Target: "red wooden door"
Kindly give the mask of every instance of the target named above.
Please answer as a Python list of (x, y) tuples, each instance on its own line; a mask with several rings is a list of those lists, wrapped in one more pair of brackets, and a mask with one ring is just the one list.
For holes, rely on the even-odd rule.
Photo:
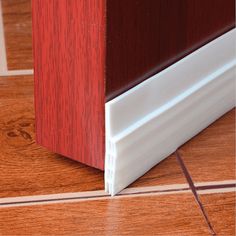
[(105, 102), (110, 100), (173, 63), (234, 27), (234, 0), (127, 0), (52, 0), (48, 1), (42, 0), (33, 0), (33, 38), (34, 44), (36, 124), (37, 142), (53, 151), (100, 169), (104, 169), (105, 147), (105, 124), (104, 108)]

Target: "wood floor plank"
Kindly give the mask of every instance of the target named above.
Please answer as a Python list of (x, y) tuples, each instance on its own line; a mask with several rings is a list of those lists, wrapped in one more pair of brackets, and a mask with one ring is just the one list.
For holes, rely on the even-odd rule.
[(33, 107), (33, 99), (18, 99), (17, 105), (15, 101), (8, 101), (6, 105), (0, 105), (1, 112), (8, 118), (4, 120), (0, 114), (0, 142), (2, 147), (0, 151), (0, 197), (21, 196), (39, 194), (46, 194), (66, 192), (98, 190), (103, 189), (103, 172), (86, 166), (79, 163), (50, 152), (43, 148), (35, 144)]
[[(34, 94), (33, 77), (34, 76), (24, 76), (8, 77), (4, 77), (0, 76), (0, 100), (2, 105), (3, 103), (7, 104), (6, 100), (14, 100), (17, 105), (17, 99), (33, 99)], [(5, 115), (1, 112), (0, 114), (2, 114), (1, 120), (3, 122), (2, 118), (7, 119), (7, 116)]]
[[(34, 115), (33, 84), (33, 76), (21, 76), (19, 77), (0, 77), (0, 144), (2, 148), (0, 150), (0, 197), (11, 197), (32, 195), (60, 193), (99, 190), (104, 189), (103, 182), (103, 172), (86, 166), (51, 152), (35, 144)], [(177, 184), (186, 183), (181, 171), (173, 155), (156, 166), (146, 174), (135, 182), (131, 187), (139, 187), (159, 185)]]
[(100, 200), (75, 203), (54, 204), (9, 208), (4, 208), (0, 209), (0, 235), (80, 235), (159, 235), (163, 236), (178, 235), (209, 235), (209, 231), (195, 202), (191, 194), (178, 194), (176, 195), (138, 197), (104, 200)]
[(143, 187), (148, 186), (163, 185), (176, 184), (180, 184), (187, 183), (182, 171), (178, 163), (174, 154), (173, 154), (155, 166), (144, 175), (141, 177), (136, 181), (129, 186), (130, 187)]
[(31, 15), (31, 0), (1, 0), (2, 4), (3, 17), (5, 38), (6, 44), (7, 55), (8, 69), (12, 70), (17, 69), (33, 69), (32, 48), (32, 35), (31, 31), (32, 26)]
[(231, 180), (235, 179), (235, 109), (233, 109), (215, 122), (203, 131), (180, 148), (179, 152), (192, 177), (194, 182), (214, 181)]
[[(23, 179), (19, 172), (10, 168), (12, 173), (11, 177), (5, 178), (4, 183), (11, 191), (1, 189), (0, 196), (10, 196), (38, 194), (47, 194), (54, 193), (61, 190), (62, 192), (73, 191), (82, 191), (96, 189), (103, 189), (103, 173), (91, 170), (87, 167), (83, 166), (78, 163), (69, 161), (61, 156), (52, 153), (38, 146), (34, 142), (34, 124), (33, 101), (33, 90), (32, 77), (20, 77), (16, 78), (5, 78), (0, 79), (0, 100), (2, 111), (0, 111), (0, 124), (9, 123), (10, 129), (16, 131), (6, 133), (1, 126), (1, 137), (0, 144), (7, 142), (7, 146), (4, 150), (0, 150), (0, 154), (4, 154), (0, 161), (0, 169), (8, 168), (7, 160), (16, 165), (28, 166), (25, 171), (32, 172), (32, 162), (28, 159), (33, 156), (37, 163), (39, 170), (41, 170), (48, 160), (56, 159), (55, 168), (63, 169), (64, 162), (70, 163), (71, 167), (66, 170), (76, 175), (74, 179), (69, 178), (69, 173), (62, 178), (67, 178), (66, 187), (55, 187), (54, 182), (60, 172), (54, 176), (52, 174), (50, 179), (47, 174), (44, 179), (49, 178), (48, 184), (38, 179), (41, 172), (36, 171), (33, 176), (34, 190), (28, 189), (27, 184), (28, 178), (26, 173)], [(235, 179), (234, 156), (234, 142), (235, 138), (233, 134), (235, 129), (234, 124), (234, 112), (232, 111), (182, 147), (180, 151), (188, 168), (193, 176), (194, 182), (211, 181), (218, 181), (228, 179)], [(30, 0), (2, 0), (4, 21), (7, 45), (8, 61), (10, 69), (25, 69), (32, 68), (31, 29), (31, 8)], [(153, 168), (129, 187), (138, 187), (167, 184), (186, 183), (174, 156), (171, 156)], [(23, 133), (14, 129), (14, 127), (21, 127), (23, 121), (27, 121), (31, 126), (23, 128)], [(31, 149), (27, 150), (23, 150), (22, 145), (26, 147), (30, 139), (26, 132), (30, 135), (32, 144), (30, 144)], [(92, 181), (88, 183), (84, 176), (92, 172), (93, 174)], [(95, 187), (91, 189), (91, 185), (96, 181)], [(19, 159), (20, 155), (25, 155), (25, 158)], [(9, 99), (8, 101), (2, 102), (2, 99)], [(6, 114), (2, 113), (4, 109), (8, 112)], [(41, 167), (42, 160), (46, 161)], [(8, 172), (3, 172), (9, 176)], [(43, 173), (48, 170), (47, 167)], [(10, 101), (12, 99), (16, 101)]]
[(0, 78), (0, 144), (2, 148), (0, 150), (0, 197), (6, 197), (21, 196), (39, 194), (47, 194), (80, 191), (100, 190), (103, 189), (103, 172), (86, 166), (68, 159), (59, 155), (53, 153), (39, 146), (35, 143), (34, 114), (33, 83), (33, 76), (26, 76), (24, 77), (4, 77)]
[(224, 193), (210, 194), (200, 195), (201, 200), (210, 219), (213, 227), (217, 235), (224, 235), (231, 236), (235, 235), (235, 203), (235, 192), (231, 192), (233, 193)]

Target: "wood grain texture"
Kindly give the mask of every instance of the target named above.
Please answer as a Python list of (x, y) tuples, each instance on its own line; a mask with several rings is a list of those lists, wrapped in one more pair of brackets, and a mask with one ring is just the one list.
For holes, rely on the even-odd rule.
[(211, 220), (211, 222), (217, 235), (234, 236), (235, 234), (235, 221), (236, 217), (235, 216), (235, 192), (231, 192), (233, 193), (224, 193), (212, 194), (200, 195), (201, 200), (203, 203), (208, 215)]
[(180, 194), (173, 196), (173, 195), (145, 197), (135, 197), (129, 198), (91, 201), (76, 203), (56, 204), (40, 206), (36, 206), (0, 209), (0, 234), (5, 235), (98, 235), (166, 235), (210, 235), (200, 212), (197, 207), (191, 194)]
[[(34, 127), (35, 123), (33, 91), (33, 76), (21, 76), (19, 77), (0, 77), (0, 143), (1, 147), (0, 152), (0, 197), (10, 197), (34, 195), (85, 191), (100, 190), (104, 190), (103, 181), (103, 172), (89, 167), (74, 161), (72, 161), (54, 153), (48, 151), (35, 143), (35, 131)], [(182, 184), (186, 182), (174, 156), (171, 156), (154, 167), (143, 176), (133, 183), (130, 187), (140, 187), (160, 185)]]
[(104, 170), (105, 147), (104, 142), (104, 127), (105, 123), (104, 110), (105, 97), (104, 93), (105, 43), (105, 2), (94, 0), (79, 1), (69, 0), (52, 0), (48, 1), (40, 0), (32, 0), (33, 14), (33, 34), (35, 61), (35, 87), (36, 109), (36, 126), (37, 142), (42, 145), (49, 148), (53, 151), (69, 157), (91, 166)]
[(7, 54), (7, 59), (8, 69), (12, 70), (23, 69), (33, 69), (32, 48), (32, 32), (31, 28), (32, 24), (31, 15), (31, 0), (1, 0), (2, 4), (3, 17), (5, 38)]
[(195, 182), (211, 181), (230, 180), (235, 179), (235, 109), (233, 109), (203, 131), (195, 137), (182, 146), (179, 150), (184, 162), (188, 169), (192, 177)]
[(65, 0), (53, 0), (49, 1), (39, 0), (33, 0), (33, 13), (35, 72), (36, 124), (37, 139), (38, 143), (56, 152), (100, 169), (104, 169), (104, 138), (105, 134), (104, 121), (104, 112), (105, 96), (107, 101), (158, 72), (210, 41), (234, 27), (234, 0), (178, 0), (174, 1), (170, 0), (106, 0), (86, 0), (81, 1)]
[(35, 123), (33, 91), (33, 76), (26, 76), (24, 77), (0, 77), (0, 146), (0, 197), (10, 197), (31, 195), (86, 191), (99, 190), (104, 189), (103, 172), (68, 159), (54, 153), (48, 151), (35, 143), (35, 131), (34, 127)]
[(172, 64), (181, 58), (234, 27), (235, 23), (235, 0), (229, 0), (144, 0), (107, 0), (107, 52), (106, 59), (106, 96), (107, 100), (111, 99)]
[(129, 187), (135, 187), (156, 186), (167, 185), (176, 184), (182, 184), (186, 183), (186, 180), (182, 171), (178, 163), (174, 154), (172, 154), (164, 160), (155, 166), (144, 175), (131, 184)]

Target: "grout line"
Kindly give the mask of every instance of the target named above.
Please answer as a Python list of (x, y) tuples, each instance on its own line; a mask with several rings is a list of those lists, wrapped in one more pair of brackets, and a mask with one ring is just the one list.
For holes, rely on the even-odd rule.
[(28, 75), (32, 75), (34, 74), (34, 70), (32, 69), (27, 69), (17, 70), (13, 70), (1, 71), (1, 68), (0, 71), (0, 76), (17, 76)]
[(195, 186), (210, 186), (208, 187), (212, 186), (223, 185), (227, 187), (231, 184), (232, 184), (236, 185), (236, 180), (223, 180), (219, 181), (211, 181), (197, 182), (196, 181)]
[(3, 19), (2, 8), (2, 4), (1, 0), (0, 1), (0, 58), (1, 56), (0, 65), (0, 74), (4, 74), (8, 71), (7, 62), (6, 48), (5, 43), (4, 28)]
[(213, 194), (222, 193), (226, 193), (235, 192), (236, 188), (235, 190), (235, 187), (230, 187), (232, 188), (228, 187), (230, 188), (216, 189), (210, 189), (202, 190), (198, 190), (198, 194), (202, 195), (203, 194)]
[(0, 206), (5, 204), (29, 202), (34, 202), (53, 201), (57, 201), (69, 199), (88, 199), (94, 197), (99, 197), (110, 196), (101, 190), (99, 191), (100, 190), (96, 191), (90, 191), (80, 192), (55, 194), (43, 195), (26, 196), (18, 197), (0, 198)]
[[(106, 192), (102, 190), (97, 190), (99, 191), (88, 191), (84, 192), (66, 193), (58, 194), (44, 195), (28, 196), (22, 197), (18, 197), (0, 198), (0, 206), (4, 204), (7, 204), (19, 202), (25, 202), (48, 201), (72, 199), (86, 199), (100, 197), (110, 197), (110, 195), (106, 193)], [(115, 196), (125, 196), (137, 194), (141, 194), (160, 193), (175, 192), (180, 191), (189, 190), (189, 188), (187, 184), (179, 184), (177, 185), (153, 186), (149, 187), (137, 188), (129, 188), (122, 191), (118, 194)]]
[[(173, 185), (154, 186), (146, 187), (128, 188), (124, 190), (115, 196), (111, 198), (104, 190), (92, 191), (80, 192), (42, 195), (28, 196), (16, 197), (0, 198), (0, 208), (5, 207), (12, 207), (25, 206), (38, 205), (58, 203), (64, 203), (85, 201), (98, 200), (115, 200), (120, 198), (137, 197), (164, 195), (184, 193), (190, 193), (191, 191), (188, 184), (175, 184)], [(213, 185), (207, 185), (204, 183), (197, 183), (199, 190), (199, 194), (205, 194), (220, 193), (231, 192), (235, 191), (235, 184), (232, 184), (232, 180), (231, 183), (227, 185), (227, 184), (222, 185), (218, 184)], [(225, 180), (220, 182), (226, 182)], [(215, 189), (212, 189), (214, 185)]]
[(180, 166), (187, 181), (191, 190), (198, 205), (202, 213), (205, 220), (212, 235), (216, 235), (216, 234), (212, 226), (205, 210), (197, 192), (197, 190), (190, 175), (190, 174), (187, 169), (177, 149), (175, 152), (175, 154), (176, 158)]
[(112, 197), (107, 194), (108, 195), (103, 195), (91, 197), (81, 197), (54, 199), (49, 199), (33, 201), (16, 202), (6, 203), (0, 204), (0, 208), (4, 208), (24, 206), (41, 205), (49, 204), (66, 203), (71, 203), (88, 201), (105, 200), (114, 200), (126, 198), (151, 196), (168, 195), (174, 194), (191, 193), (190, 189), (186, 190), (178, 191), (180, 190), (175, 191), (159, 192), (155, 192), (147, 193), (149, 192), (135, 194), (131, 194), (125, 195), (127, 194), (116, 195)]
[(236, 184), (234, 183), (230, 184), (227, 184), (229, 185), (225, 184), (211, 185), (199, 186), (195, 186), (195, 187), (197, 191), (202, 190), (207, 190), (218, 189), (231, 188), (235, 188), (236, 186)]

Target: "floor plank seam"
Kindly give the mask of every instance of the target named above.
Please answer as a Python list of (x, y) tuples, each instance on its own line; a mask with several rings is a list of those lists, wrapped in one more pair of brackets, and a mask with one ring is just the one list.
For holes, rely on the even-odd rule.
[(201, 212), (210, 231), (211, 235), (216, 235), (216, 233), (213, 228), (206, 212), (203, 205), (197, 192), (197, 189), (194, 184), (190, 174), (182, 159), (180, 154), (179, 153), (177, 149), (175, 153), (176, 157), (176, 158), (186, 179), (193, 194), (198, 206), (199, 206)]
[(1, 71), (0, 69), (0, 76), (3, 77), (18, 76), (34, 75), (34, 73), (33, 69), (21, 69), (17, 70), (9, 70)]
[(235, 188), (236, 186), (236, 184), (234, 183), (230, 184), (223, 184), (213, 185), (199, 186), (195, 186), (195, 189), (198, 190), (203, 190), (218, 189), (231, 188)]
[(0, 203), (0, 208), (11, 207), (27, 206), (38, 205), (48, 204), (65, 203), (78, 202), (87, 201), (106, 200), (115, 200), (123, 198), (140, 197), (145, 197), (152, 196), (178, 194), (187, 193), (191, 193), (190, 189), (188, 190), (177, 191), (159, 192), (143, 193), (135, 194), (131, 194), (117, 195), (112, 197), (107, 195), (101, 196), (81, 197), (68, 198), (54, 199), (48, 199), (32, 201), (23, 201), (4, 203)]
[[(115, 196), (116, 197), (111, 197), (103, 191), (78, 192), (68, 193), (62, 193), (47, 195), (38, 195), (15, 197), (10, 197), (0, 198), (0, 208), (5, 207), (21, 206), (30, 205), (37, 205), (57, 203), (64, 203), (84, 201), (97, 200), (113, 200), (121, 198), (136, 197), (150, 196), (165, 195), (187, 193), (191, 193), (191, 190), (187, 184), (175, 184), (177, 185), (172, 185), (156, 186), (146, 187), (128, 188), (123, 191)], [(207, 181), (206, 183), (197, 183), (195, 188), (198, 190), (198, 194), (205, 194), (220, 193), (231, 192), (235, 191), (236, 183), (222, 184), (215, 184), (209, 185)]]

